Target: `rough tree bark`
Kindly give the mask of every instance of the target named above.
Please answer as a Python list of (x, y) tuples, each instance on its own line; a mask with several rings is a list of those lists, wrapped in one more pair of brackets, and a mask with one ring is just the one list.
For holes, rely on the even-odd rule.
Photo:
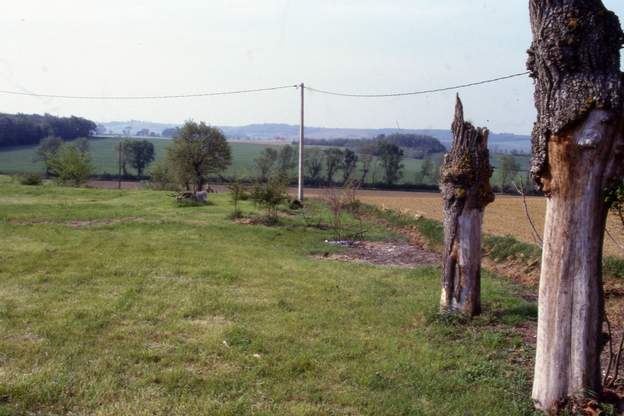
[(539, 294), (537, 348), (534, 381), (532, 395), (538, 409), (551, 410), (570, 397), (601, 393), (600, 364), (603, 300), (601, 269), (602, 245), (607, 211), (603, 201), (603, 191), (610, 181), (623, 174), (624, 135), (622, 105), (623, 92), (619, 50), (624, 39), (617, 17), (605, 8), (600, 0), (530, 0), (530, 13), (533, 36), (527, 65), (535, 82), (535, 102), (538, 114), (533, 133), (533, 157), (531, 171), (538, 185), (547, 195), (547, 204)]
[(487, 148), (488, 130), (484, 128), (476, 128), (463, 120), (463, 107), (458, 95), (456, 103), (455, 115), (452, 127), (454, 139), (452, 148), (445, 156), (441, 172), (441, 190), (444, 201), (444, 237), (443, 270), (441, 305), (443, 312), (460, 312), (469, 317), (479, 314), (481, 310), (480, 300), (481, 237), (483, 213), (485, 206), (493, 201), (494, 197), (489, 181), (492, 171), (489, 161), (489, 153)]

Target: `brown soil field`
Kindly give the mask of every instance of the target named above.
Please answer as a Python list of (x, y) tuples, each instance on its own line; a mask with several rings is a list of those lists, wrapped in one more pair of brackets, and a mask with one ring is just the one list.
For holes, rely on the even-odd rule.
[[(524, 242), (534, 243), (530, 225), (525, 214), (521, 196), (496, 195), (496, 200), (485, 209), (484, 232), (495, 235), (511, 235)], [(438, 220), (442, 220), (442, 201), (439, 193), (420, 192), (388, 191), (362, 190), (357, 193), (359, 198), (363, 202), (416, 215), (421, 215), (427, 218)], [(544, 222), (546, 201), (545, 197), (527, 197), (527, 205), (532, 218), (539, 232), (542, 232)], [(610, 217), (608, 223), (608, 229), (615, 238), (621, 237), (620, 243), (624, 243), (624, 230), (616, 217)], [(610, 238), (605, 237), (605, 255), (622, 257), (622, 250), (617, 247)], [(322, 194), (322, 190), (312, 189), (307, 192), (307, 196), (318, 196)]]

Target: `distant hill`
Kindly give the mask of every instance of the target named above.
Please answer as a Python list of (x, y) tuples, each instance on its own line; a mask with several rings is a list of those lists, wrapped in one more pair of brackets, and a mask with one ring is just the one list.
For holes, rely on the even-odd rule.
[[(102, 122), (98, 123), (98, 134), (127, 134), (132, 136), (136, 135), (139, 131), (146, 129), (152, 132), (154, 132), (160, 135), (164, 129), (171, 128), (178, 126), (180, 124), (170, 123), (162, 123), (134, 120), (127, 121), (122, 121)], [(129, 134), (125, 132), (129, 130)]]
[[(451, 130), (435, 129), (402, 129), (392, 128), (370, 129), (311, 127), (306, 127), (306, 137), (313, 139), (346, 139), (375, 138), (381, 134), (388, 135), (395, 133), (422, 135), (436, 137), (444, 146), (449, 147), (452, 139)], [(219, 126), (229, 139), (268, 140), (279, 138), (290, 140), (296, 140), (299, 135), (299, 125), (268, 123), (266, 124), (253, 124), (242, 126)], [(494, 133), (490, 132), (490, 149), (506, 151), (516, 150), (529, 152), (531, 147), (529, 135), (518, 135), (507, 133)], [(125, 128), (129, 127), (131, 136), (144, 128), (159, 134), (165, 129), (180, 126), (175, 124), (157, 123), (132, 120), (131, 121), (98, 123), (108, 131), (115, 134), (122, 134)]]

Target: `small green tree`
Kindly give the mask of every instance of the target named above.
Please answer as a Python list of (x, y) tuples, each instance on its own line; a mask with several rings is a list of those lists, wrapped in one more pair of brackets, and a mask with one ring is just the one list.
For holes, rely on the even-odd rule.
[(188, 120), (179, 131), (172, 143), (167, 149), (167, 157), (177, 182), (188, 189), (192, 185), (195, 191), (201, 191), (207, 180), (208, 175), (225, 170), (231, 163), (231, 150), (222, 132), (217, 128), (206, 125), (204, 122), (198, 123)]
[(331, 185), (334, 181), (334, 177), (338, 170), (342, 167), (342, 163), (344, 158), (344, 154), (342, 150), (337, 148), (329, 148), (324, 150), (325, 160), (325, 165), (326, 181), (327, 185)]
[(358, 160), (357, 154), (352, 150), (347, 148), (344, 152), (344, 158), (342, 163), (343, 173), (343, 184), (347, 184), (351, 178), (356, 168)]
[(500, 173), (501, 191), (504, 192), (508, 188), (510, 181), (516, 178), (520, 170), (520, 166), (514, 156), (510, 155), (504, 155), (500, 157)]
[(255, 205), (266, 210), (266, 219), (268, 223), (276, 223), (278, 220), (277, 212), (279, 205), (288, 200), (287, 187), (287, 182), (283, 176), (278, 175), (272, 177), (265, 183), (256, 183), (250, 196)]
[(324, 160), (323, 152), (317, 148), (312, 148), (305, 152), (304, 157), (304, 161), (305, 175), (312, 184), (317, 185), (321, 182), (321, 176)]
[(35, 152), (34, 162), (43, 162), (45, 168), (45, 172), (48, 176), (51, 173), (49, 161), (52, 159), (59, 150), (63, 144), (63, 140), (58, 137), (50, 136), (41, 140)]
[(360, 158), (361, 164), (361, 171), (360, 184), (364, 184), (371, 169), (374, 159), (372, 154), (366, 153), (365, 154), (361, 154)]
[(378, 152), (384, 175), (384, 181), (387, 185), (391, 185), (397, 182), (402, 175), (403, 164), (401, 163), (404, 153), (402, 149), (395, 144), (383, 141), (379, 143)]
[(435, 169), (433, 161), (431, 157), (432, 156), (427, 155), (423, 160), (421, 167), (421, 171), (420, 172), (423, 180), (426, 178), (434, 179), (434, 169)]
[(284, 178), (289, 178), (292, 170), (296, 165), (296, 161), (297, 153), (292, 145), (284, 145), (280, 150), (278, 154), (277, 163), (277, 168), (278, 174)]
[(278, 158), (278, 152), (273, 148), (264, 148), (260, 154), (254, 161), (256, 166), (257, 174), (257, 179), (261, 182), (265, 182), (267, 181), (274, 166)]
[(243, 215), (239, 207), (239, 202), (247, 197), (247, 188), (238, 176), (235, 180), (226, 185), (230, 193), (230, 199), (233, 205), (234, 211), (230, 214), (230, 218), (234, 219), (239, 218)]
[(155, 159), (155, 151), (153, 143), (147, 140), (134, 140), (129, 142), (126, 148), (127, 154), (126, 158), (132, 167), (137, 170), (137, 173), (139, 177), (143, 176), (144, 169)]
[(87, 181), (92, 171), (91, 159), (89, 153), (83, 153), (75, 146), (71, 144), (63, 144), (48, 162), (50, 167), (51, 172), (61, 184), (70, 184), (75, 186), (79, 186)]

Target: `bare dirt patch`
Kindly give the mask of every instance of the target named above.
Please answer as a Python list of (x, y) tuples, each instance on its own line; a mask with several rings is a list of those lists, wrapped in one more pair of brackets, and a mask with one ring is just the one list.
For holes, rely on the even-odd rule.
[(341, 261), (366, 263), (378, 265), (403, 267), (426, 266), (439, 265), (441, 261), (441, 257), (436, 253), (428, 251), (405, 242), (379, 242), (358, 241), (342, 244), (347, 250), (341, 253), (327, 254), (322, 258)]
[(65, 224), (71, 227), (76, 228), (88, 227), (104, 225), (109, 225), (127, 222), (136, 222), (143, 221), (143, 217), (136, 217), (132, 217), (114, 218), (110, 219), (94, 220), (77, 220), (71, 221)]
[(128, 222), (139, 222), (145, 220), (141, 217), (130, 216), (132, 217), (111, 218), (107, 219), (87, 220), (54, 221), (28, 221), (10, 220), (9, 223), (15, 225), (65, 225), (74, 228), (94, 227), (95, 226), (110, 225)]

